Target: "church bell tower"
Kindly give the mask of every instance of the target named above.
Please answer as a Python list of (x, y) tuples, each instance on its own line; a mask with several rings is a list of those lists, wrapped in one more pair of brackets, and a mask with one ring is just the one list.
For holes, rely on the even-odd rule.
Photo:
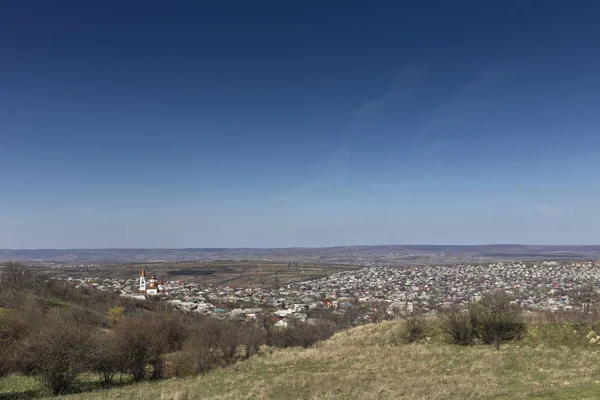
[(145, 270), (143, 266), (142, 268), (139, 284), (139, 291), (141, 292), (145, 292), (146, 290), (146, 283)]

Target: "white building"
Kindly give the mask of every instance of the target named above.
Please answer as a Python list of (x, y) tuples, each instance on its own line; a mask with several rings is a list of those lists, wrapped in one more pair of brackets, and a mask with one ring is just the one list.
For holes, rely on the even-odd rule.
[(145, 270), (143, 267), (141, 273), (139, 280), (139, 292), (148, 295), (156, 295), (165, 293), (165, 287), (163, 281), (157, 281), (154, 274), (151, 275), (149, 280), (150, 281), (146, 282)]

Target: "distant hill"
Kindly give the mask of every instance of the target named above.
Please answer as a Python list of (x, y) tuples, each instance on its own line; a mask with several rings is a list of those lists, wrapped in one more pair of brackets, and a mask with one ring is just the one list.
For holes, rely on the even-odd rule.
[(458, 246), (426, 245), (349, 246), (317, 248), (231, 248), (227, 249), (209, 248), (165, 249), (44, 249), (20, 250), (0, 249), (0, 261), (54, 261), (62, 263), (126, 263), (225, 260), (256, 260), (293, 261), (370, 265), (419, 264), (469, 262), (483, 262), (521, 259), (526, 260), (549, 259), (600, 259), (600, 246), (552, 246), (501, 244), (499, 245), (462, 245)]

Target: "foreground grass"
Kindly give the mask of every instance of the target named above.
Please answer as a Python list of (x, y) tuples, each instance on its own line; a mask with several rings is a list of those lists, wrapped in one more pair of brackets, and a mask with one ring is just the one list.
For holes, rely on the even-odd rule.
[[(18, 375), (10, 375), (0, 379), (0, 400), (25, 399), (39, 398), (44, 396), (44, 392), (39, 381), (33, 377)], [(77, 393), (82, 392), (89, 392), (101, 390), (102, 386), (98, 375), (87, 373), (79, 375), (73, 385), (72, 391)], [(120, 386), (130, 385), (133, 381), (131, 376), (122, 375), (117, 378), (113, 387)]]
[(398, 323), (385, 323), (378, 325), (367, 325), (337, 334), (331, 339), (308, 349), (291, 349), (268, 351), (245, 362), (198, 377), (150, 382), (119, 388), (67, 396), (68, 399), (247, 399), (331, 399), (335, 398), (386, 399), (595, 399), (600, 398), (600, 345), (590, 343), (585, 334), (567, 326), (547, 328), (531, 326), (527, 337), (521, 342), (503, 345), (499, 351), (487, 346), (461, 347), (444, 344), (436, 331), (430, 332), (431, 340), (418, 344), (390, 345), (391, 339), (398, 328)]

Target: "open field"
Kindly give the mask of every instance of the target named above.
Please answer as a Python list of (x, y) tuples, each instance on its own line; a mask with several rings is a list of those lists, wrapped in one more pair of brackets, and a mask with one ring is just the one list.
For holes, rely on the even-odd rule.
[(211, 261), (205, 262), (150, 263), (140, 264), (109, 264), (90, 267), (75, 267), (63, 269), (48, 269), (59, 277), (64, 278), (68, 277), (79, 278), (87, 277), (129, 279), (138, 277), (143, 266), (149, 274), (153, 273), (164, 281), (182, 280), (204, 284), (227, 285), (249, 287), (290, 284), (307, 280), (322, 278), (342, 270), (359, 269), (355, 266), (328, 264), (306, 263), (301, 264), (277, 262), (257, 261)]
[[(200, 377), (171, 379), (134, 385), (97, 392), (69, 395), (67, 399), (174, 399), (320, 399), (324, 398), (397, 399), (596, 399), (600, 397), (600, 345), (588, 342), (584, 331), (575, 331), (571, 325), (550, 325), (541, 327), (531, 324), (526, 338), (520, 342), (503, 345), (499, 351), (489, 346), (462, 347), (446, 344), (433, 331), (430, 341), (421, 344), (391, 345), (390, 340), (400, 326), (396, 322), (387, 322), (377, 325), (367, 325), (336, 334), (333, 338), (308, 349), (267, 350), (251, 359)], [(30, 378), (13, 377), (3, 380), (5, 386), (10, 382), (14, 391), (17, 384), (35, 391), (35, 386)], [(9, 391), (0, 383), (0, 398), (9, 398)]]

